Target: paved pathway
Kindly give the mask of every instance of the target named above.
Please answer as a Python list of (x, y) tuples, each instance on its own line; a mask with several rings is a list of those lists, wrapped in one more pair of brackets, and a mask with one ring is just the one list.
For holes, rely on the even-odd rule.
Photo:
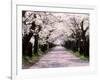
[(87, 61), (80, 60), (79, 58), (74, 55), (73, 55), (71, 51), (65, 49), (65, 48), (61, 46), (57, 46), (53, 48), (50, 50), (50, 51), (40, 58), (40, 59), (37, 63), (30, 67), (31, 69), (38, 68), (48, 68), (63, 67), (67, 67), (72, 66), (70, 67), (75, 66), (88, 66), (89, 64), (89, 62)]

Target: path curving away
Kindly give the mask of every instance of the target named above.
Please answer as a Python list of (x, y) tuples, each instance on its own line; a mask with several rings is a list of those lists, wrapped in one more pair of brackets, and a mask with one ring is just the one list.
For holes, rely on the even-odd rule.
[(89, 62), (87, 61), (79, 60), (81, 59), (72, 54), (72, 52), (68, 50), (61, 46), (57, 46), (53, 48), (49, 51), (49, 52), (42, 56), (39, 61), (30, 67), (30, 69), (39, 68), (51, 68), (62, 67), (66, 67), (81, 66), (88, 66), (89, 64)]

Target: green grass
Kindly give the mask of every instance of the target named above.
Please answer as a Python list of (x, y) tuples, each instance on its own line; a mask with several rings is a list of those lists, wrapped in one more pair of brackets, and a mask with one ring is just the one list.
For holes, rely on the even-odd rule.
[(22, 68), (25, 69), (29, 68), (30, 67), (35, 64), (35, 63), (39, 61), (40, 57), (43, 55), (41, 50), (38, 50), (38, 55), (34, 55), (34, 51), (32, 54), (32, 57), (24, 56), (22, 58)]
[(79, 51), (75, 51), (77, 52), (73, 52), (75, 56), (79, 57), (81, 60), (89, 60), (89, 57), (84, 56), (84, 55), (79, 53)]
[(22, 65), (23, 67), (21, 68), (26, 69), (28, 68), (34, 64), (39, 60), (39, 56), (32, 56), (32, 58), (28, 57), (29, 56), (24, 56), (22, 60)]

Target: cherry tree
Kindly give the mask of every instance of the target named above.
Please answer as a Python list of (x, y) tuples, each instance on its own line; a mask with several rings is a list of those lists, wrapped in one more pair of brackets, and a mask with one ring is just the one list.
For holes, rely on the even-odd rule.
[[(23, 48), (26, 48), (26, 46), (33, 46), (34, 54), (37, 55), (38, 55), (38, 49), (40, 49), (44, 51), (45, 48), (45, 50), (49, 49), (51, 44), (57, 44), (59, 41), (59, 44), (63, 44), (62, 45), (69, 41), (72, 42), (72, 41), (76, 42), (73, 44), (76, 45), (76, 49), (81, 51), (83, 50), (84, 52), (84, 49), (83, 49), (86, 45), (85, 46), (86, 41), (88, 45), (89, 29), (89, 22), (88, 18), (89, 16), (85, 14), (78, 14), (62, 13), (50, 12), (28, 11), (23, 11), (22, 14), (23, 18), (22, 19), (22, 28), (23, 44)], [(83, 43), (82, 44), (82, 45), (79, 44)]]
[[(34, 54), (37, 55), (39, 54), (37, 54), (38, 52), (38, 39), (39, 35), (38, 34), (41, 29), (42, 25), (42, 21), (40, 17), (40, 14), (39, 14), (35, 12), (31, 12), (27, 11), (26, 13), (24, 10), (23, 14), (24, 12), (23, 17), (23, 21), (22, 19), (23, 25), (22, 24), (23, 28), (22, 26), (24, 32), (23, 33), (23, 52), (24, 54), (26, 50), (27, 51), (28, 54), (31, 50), (31, 57), (32, 55), (32, 47), (29, 47), (33, 45), (29, 42), (33, 35), (34, 37)], [(25, 49), (29, 49), (27, 50)], [(29, 44), (31, 45), (28, 45)]]
[[(23, 51), (24, 51), (25, 51), (26, 47), (30, 42), (34, 44), (34, 54), (37, 55), (38, 55), (38, 51), (39, 45), (43, 45), (46, 44), (47, 46), (48, 42), (49, 44), (48, 39), (51, 34), (55, 29), (52, 25), (56, 22), (56, 17), (51, 14), (45, 12), (41, 12), (27, 11), (23, 11), (22, 14), (23, 12), (22, 17), (23, 15), (22, 22), (22, 29), (23, 33), (22, 31), (23, 39)], [(24, 53), (25, 53), (25, 52), (22, 52)]]
[(89, 37), (89, 15), (87, 14), (85, 14), (80, 16), (78, 15), (79, 16), (76, 15), (72, 16), (68, 19), (70, 19), (70, 25), (71, 29), (70, 30), (72, 31), (71, 38), (73, 38), (75, 40), (76, 50), (80, 51), (80, 53), (84, 53), (84, 55), (88, 56), (89, 54), (88, 55), (89, 51), (88, 53), (89, 49), (89, 39), (88, 41)]

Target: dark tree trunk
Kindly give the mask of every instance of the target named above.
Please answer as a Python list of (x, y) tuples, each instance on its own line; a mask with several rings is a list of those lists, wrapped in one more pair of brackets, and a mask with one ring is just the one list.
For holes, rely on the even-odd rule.
[(24, 50), (25, 55), (31, 57), (32, 57), (32, 45), (29, 41)]
[(33, 35), (34, 34), (30, 32), (30, 33), (25, 35), (22, 40), (22, 52), (24, 56), (27, 56), (32, 57), (32, 44), (29, 42), (31, 38)]
[(34, 36), (35, 41), (34, 42), (34, 54), (37, 55), (38, 55), (38, 34)]
[(84, 56), (88, 56), (89, 55), (88, 51), (89, 53), (89, 46), (88, 48), (89, 45), (87, 40), (86, 42), (86, 38), (84, 30), (81, 37), (81, 40), (82, 38), (80, 49), (81, 47), (80, 52), (81, 54), (82, 52)]

